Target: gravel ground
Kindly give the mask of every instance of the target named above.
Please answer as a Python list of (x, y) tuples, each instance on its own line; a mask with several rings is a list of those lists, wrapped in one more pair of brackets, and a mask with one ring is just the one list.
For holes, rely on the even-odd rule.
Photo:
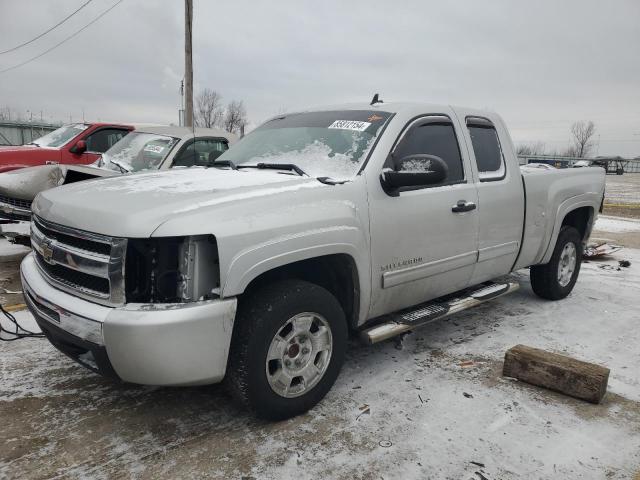
[[(518, 292), (453, 317), (433, 323), (399, 340), (367, 347), (352, 341), (347, 361), (335, 387), (321, 404), (305, 415), (280, 423), (267, 423), (256, 420), (237, 407), (221, 387), (155, 388), (112, 383), (76, 365), (39, 338), (0, 344), (0, 478), (347, 478), (435, 478), (467, 479), (564, 478), (632, 478), (640, 469), (640, 318), (638, 314), (640, 250), (626, 248), (607, 261), (585, 263), (575, 292), (562, 302), (545, 302), (532, 295), (526, 269), (515, 274), (523, 286)], [(519, 343), (566, 353), (611, 367), (610, 387), (601, 405), (593, 405), (500, 377), (501, 363), (505, 350)], [(601, 224), (614, 231), (630, 227), (613, 218)], [(33, 326), (29, 313), (18, 312), (19, 321)], [(631, 268), (616, 269), (619, 258), (631, 260)], [(4, 264), (3, 276), (15, 267), (15, 258)]]

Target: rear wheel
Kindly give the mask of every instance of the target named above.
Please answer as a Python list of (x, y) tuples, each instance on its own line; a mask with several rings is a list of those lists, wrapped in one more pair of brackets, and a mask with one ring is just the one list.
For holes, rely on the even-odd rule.
[(227, 372), (227, 383), (235, 396), (259, 417), (275, 420), (289, 418), (304, 412), (311, 408), (323, 398), (336, 380), (343, 362), (346, 349), (347, 329), (344, 313), (336, 298), (325, 289), (309, 282), (294, 280), (287, 280), (264, 288), (242, 300), (238, 312)]
[(572, 290), (577, 280), (581, 265), (583, 250), (582, 239), (577, 229), (570, 226), (563, 226), (560, 232), (550, 261), (545, 265), (536, 265), (531, 267), (530, 274), (532, 289), (539, 297), (551, 300), (558, 300), (566, 297)]

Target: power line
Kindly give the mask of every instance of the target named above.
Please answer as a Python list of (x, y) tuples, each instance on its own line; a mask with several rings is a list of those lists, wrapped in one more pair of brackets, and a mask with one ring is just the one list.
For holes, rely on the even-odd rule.
[(124, 0), (118, 0), (116, 3), (106, 10), (99, 15), (90, 22), (74, 33), (52, 47), (38, 55), (21, 63), (5, 69), (0, 70), (0, 74), (1, 74), (20, 67), (29, 63), (41, 57), (50, 52), (74, 37), (83, 31), (98, 20), (105, 15)]
[(81, 10), (86, 6), (94, 0), (89, 0), (82, 5), (76, 10), (66, 17), (61, 21), (41, 34), (28, 41), (7, 50), (0, 52), (0, 55), (8, 53), (14, 51), (35, 41), (47, 34), (56, 28), (61, 25)]

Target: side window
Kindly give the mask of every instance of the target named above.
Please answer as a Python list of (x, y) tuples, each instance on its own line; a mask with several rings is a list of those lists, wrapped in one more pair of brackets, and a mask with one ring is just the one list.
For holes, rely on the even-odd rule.
[(480, 181), (489, 181), (502, 179), (505, 175), (505, 163), (498, 136), (493, 124), (486, 119), (469, 117), (467, 123), (479, 174)]
[(85, 139), (87, 146), (87, 152), (104, 153), (127, 134), (127, 130), (105, 128), (97, 131), (91, 134)]
[(214, 163), (218, 156), (228, 149), (228, 145), (226, 141), (219, 139), (197, 139), (181, 151), (173, 161), (173, 166), (183, 166), (187, 167), (194, 166), (209, 166)]
[(435, 186), (458, 183), (464, 180), (464, 173), (461, 155), (454, 129), (452, 123), (438, 123), (430, 122), (412, 127), (401, 140), (395, 150), (393, 155), (395, 159), (400, 159), (408, 155), (421, 154), (425, 154), (434, 155), (441, 158), (448, 165), (448, 175), (444, 182)]

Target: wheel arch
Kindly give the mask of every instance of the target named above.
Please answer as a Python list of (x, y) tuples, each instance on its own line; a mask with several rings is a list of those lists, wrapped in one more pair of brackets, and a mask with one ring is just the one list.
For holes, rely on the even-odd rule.
[(236, 293), (241, 299), (265, 285), (285, 279), (296, 279), (308, 281), (324, 288), (334, 295), (340, 304), (346, 316), (349, 328), (353, 329), (357, 327), (362, 309), (362, 299), (360, 271), (353, 255), (346, 253), (331, 253), (273, 265), (272, 268), (255, 270), (256, 274), (251, 276), (245, 276), (242, 282), (237, 283), (235, 287), (242, 290)]
[(576, 198), (572, 198), (562, 203), (559, 207), (551, 237), (542, 260), (538, 263), (544, 264), (548, 263), (552, 255), (560, 231), (563, 226), (567, 225), (575, 227), (581, 235), (583, 243), (587, 241), (591, 233), (594, 224), (596, 208), (599, 204), (597, 198), (591, 198), (591, 194), (586, 194)]

